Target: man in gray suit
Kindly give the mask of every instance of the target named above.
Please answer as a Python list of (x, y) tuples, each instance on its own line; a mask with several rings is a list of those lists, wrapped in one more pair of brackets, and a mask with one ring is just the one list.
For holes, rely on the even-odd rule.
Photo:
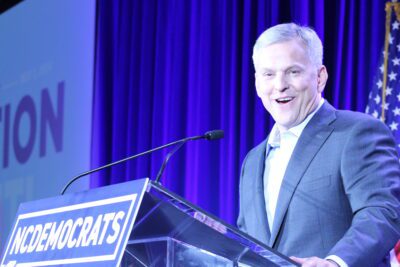
[(257, 40), (253, 53), (257, 93), (266, 109), (275, 120), (275, 125), (266, 140), (250, 151), (243, 162), (240, 184), (240, 212), (237, 225), (247, 233), (305, 266), (347, 266), (354, 267), (379, 266), (400, 236), (400, 175), (399, 162), (392, 134), (382, 122), (362, 113), (336, 110), (321, 96), (328, 77), (326, 67), (322, 64), (323, 50), (321, 41), (312, 29), (291, 23), (278, 25), (268, 29)]

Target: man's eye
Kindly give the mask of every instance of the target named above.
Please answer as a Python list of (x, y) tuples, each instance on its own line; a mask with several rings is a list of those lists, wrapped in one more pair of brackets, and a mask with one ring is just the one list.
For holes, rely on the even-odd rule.
[(291, 69), (290, 74), (295, 75), (299, 74), (301, 72), (298, 70), (292, 70)]
[(266, 77), (272, 77), (273, 75), (273, 73), (267, 72), (263, 73), (263, 76)]

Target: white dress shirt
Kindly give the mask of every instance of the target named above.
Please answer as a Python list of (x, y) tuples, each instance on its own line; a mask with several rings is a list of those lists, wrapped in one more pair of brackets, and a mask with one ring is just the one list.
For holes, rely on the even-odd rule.
[[(272, 231), (275, 215), (276, 207), (281, 186), (286, 169), (294, 149), (301, 134), (304, 129), (315, 114), (321, 107), (324, 102), (322, 98), (316, 109), (306, 117), (303, 122), (291, 128), (284, 132), (280, 132), (276, 124), (273, 126), (267, 143), (268, 147), (266, 150), (265, 165), (263, 181), (264, 185), (264, 195), (269, 228), (272, 233)], [(348, 267), (348, 265), (339, 257), (335, 255), (329, 255), (326, 259), (332, 260), (341, 267)]]
[(321, 107), (324, 102), (322, 98), (316, 109), (306, 117), (303, 122), (291, 128), (284, 132), (280, 132), (276, 124), (274, 125), (267, 142), (269, 149), (266, 149), (264, 176), (264, 196), (266, 205), (266, 209), (270, 231), (272, 231), (278, 197), (283, 178), (289, 161), (299, 138), (302, 132), (310, 120)]

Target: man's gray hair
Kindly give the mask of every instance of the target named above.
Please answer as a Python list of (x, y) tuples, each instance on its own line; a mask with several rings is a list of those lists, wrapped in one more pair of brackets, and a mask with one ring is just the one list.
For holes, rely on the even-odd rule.
[(273, 44), (292, 40), (297, 38), (303, 41), (305, 45), (310, 59), (313, 64), (318, 67), (322, 66), (323, 56), (323, 48), (322, 43), (320, 39), (314, 30), (309, 27), (303, 26), (298, 25), (294, 23), (287, 23), (283, 24), (280, 24), (272, 27), (263, 32), (258, 38), (253, 48), (253, 63), (256, 68), (256, 58), (259, 50)]

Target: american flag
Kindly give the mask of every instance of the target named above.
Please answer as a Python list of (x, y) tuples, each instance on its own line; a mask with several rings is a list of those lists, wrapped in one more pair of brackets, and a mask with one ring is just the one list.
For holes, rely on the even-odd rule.
[[(380, 66), (374, 81), (374, 83), (369, 95), (368, 104), (366, 108), (366, 113), (370, 114), (376, 118), (378, 118), (385, 122), (392, 132), (395, 138), (397, 145), (397, 150), (400, 156), (400, 3), (394, 1), (386, 3), (386, 26), (385, 43), (380, 62)], [(400, 266), (400, 241), (396, 244), (396, 249), (391, 251), (391, 262), (392, 266)]]

